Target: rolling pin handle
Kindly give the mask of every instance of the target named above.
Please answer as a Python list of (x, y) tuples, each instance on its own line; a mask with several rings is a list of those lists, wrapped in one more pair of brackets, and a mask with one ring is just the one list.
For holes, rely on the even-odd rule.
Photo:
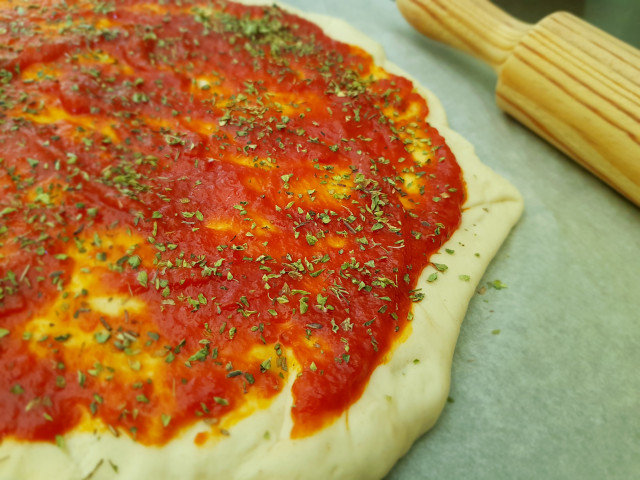
[(486, 0), (396, 0), (399, 9), (408, 22), (424, 35), (468, 53), (486, 62), (497, 72), (520, 40), (530, 29), (532, 25), (517, 20)]

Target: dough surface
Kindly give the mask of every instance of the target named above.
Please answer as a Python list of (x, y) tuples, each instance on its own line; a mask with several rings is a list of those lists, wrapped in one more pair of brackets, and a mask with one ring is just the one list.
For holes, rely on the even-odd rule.
[[(65, 436), (65, 449), (46, 443), (23, 443), (5, 440), (0, 446), (0, 480), (38, 479), (99, 480), (111, 478), (136, 480), (146, 478), (191, 480), (220, 478), (241, 480), (260, 479), (375, 479), (383, 477), (419, 436), (433, 426), (444, 406), (448, 393), (453, 352), (468, 303), (488, 264), (522, 211), (522, 200), (515, 188), (478, 160), (471, 145), (448, 127), (444, 110), (436, 97), (414, 81), (416, 88), (427, 100), (430, 112), (427, 120), (443, 135), (462, 168), (467, 188), (467, 199), (459, 228), (432, 261), (447, 264), (448, 270), (433, 283), (426, 280), (436, 269), (429, 267), (422, 272), (419, 286), (427, 296), (423, 302), (414, 305), (414, 319), (406, 330), (404, 340), (396, 344), (386, 362), (374, 371), (361, 398), (329, 426), (305, 438), (291, 439), (291, 381), (269, 406), (228, 428), (230, 435), (209, 439), (202, 447), (194, 444), (195, 435), (210, 428), (203, 424), (194, 425), (177, 438), (160, 447), (143, 446), (123, 435), (76, 433)], [(305, 14), (287, 6), (281, 6), (319, 25), (330, 37), (362, 48), (373, 55), (378, 65), (390, 72), (411, 78), (386, 58), (379, 45), (341, 20), (314, 14)], [(244, 1), (253, 4), (273, 4), (268, 1)], [(445, 247), (456, 251), (453, 255), (444, 252)]]

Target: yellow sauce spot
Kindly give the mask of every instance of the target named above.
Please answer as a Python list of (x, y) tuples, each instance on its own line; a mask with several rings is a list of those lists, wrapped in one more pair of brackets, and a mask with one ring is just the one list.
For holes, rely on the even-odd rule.
[(96, 117), (90, 115), (70, 114), (64, 109), (53, 104), (55, 100), (44, 98), (45, 107), (36, 113), (30, 113), (24, 114), (24, 117), (36, 123), (43, 124), (52, 124), (62, 122), (72, 125), (81, 126), (85, 131), (83, 134), (75, 130), (73, 134), (76, 138), (83, 138), (87, 137), (86, 131), (91, 130), (96, 131), (109, 139), (113, 142), (117, 141), (118, 137), (116, 133), (111, 126), (107, 124), (105, 120), (99, 119), (97, 124)]
[[(270, 170), (274, 169), (278, 166), (275, 160), (268, 158), (261, 158), (254, 156), (241, 155), (229, 155), (222, 159), (208, 159), (209, 162), (221, 161), (245, 166), (253, 169)], [(252, 186), (252, 188), (257, 189), (266, 184), (266, 181), (259, 177), (248, 177), (242, 181)], [(208, 128), (204, 122), (202, 122), (206, 129)]]
[(53, 80), (59, 77), (60, 71), (50, 65), (41, 63), (35, 63), (25, 68), (21, 73), (21, 78), (23, 82), (36, 81), (44, 79), (49, 79)]
[(142, 117), (138, 119), (143, 122), (147, 125), (151, 127), (157, 128), (158, 130), (163, 129), (168, 130), (173, 130), (176, 124), (176, 122), (164, 117), (158, 116), (154, 117)]
[(243, 353), (243, 362), (247, 362), (247, 365), (251, 364), (260, 363), (267, 359), (271, 358), (272, 364), (275, 365), (275, 360), (276, 356), (274, 348), (276, 344), (265, 344), (259, 343), (253, 345), (249, 350)]
[(407, 193), (412, 194), (418, 195), (420, 191), (420, 187), (423, 183), (421, 179), (412, 173), (406, 173), (402, 175), (404, 182), (404, 189)]
[[(89, 66), (97, 64), (112, 65), (117, 65), (118, 70), (123, 74), (131, 76), (135, 74), (135, 70), (127, 63), (121, 59), (118, 59), (101, 50), (91, 50), (86, 53), (77, 57), (77, 63), (85, 68)], [(103, 19), (98, 22), (99, 27), (104, 29), (109, 28), (114, 25), (109, 19)]]
[(86, 232), (80, 237), (83, 251), (79, 251), (75, 244), (69, 246), (64, 262), (74, 262), (70, 279), (58, 296), (45, 310), (38, 312), (34, 318), (24, 326), (24, 330), (34, 334), (34, 340), (47, 336), (51, 338), (69, 336), (65, 343), (65, 352), (69, 352), (74, 348), (80, 349), (94, 341), (94, 333), (105, 329), (97, 320), (96, 314), (113, 318), (123, 319), (125, 312), (132, 314), (143, 314), (147, 306), (142, 300), (117, 291), (112, 291), (104, 284), (102, 276), (106, 268), (106, 262), (97, 259), (98, 252), (108, 252), (113, 259), (122, 257), (133, 243), (143, 242), (141, 238), (130, 236), (123, 232), (96, 233), (100, 246), (96, 245), (93, 233)]
[(416, 205), (415, 200), (410, 197), (406, 196), (408, 197), (400, 197), (399, 199), (402, 204), (404, 209), (408, 211), (413, 211), (416, 207)]
[(313, 105), (321, 105), (325, 102), (320, 96), (308, 92), (303, 99), (299, 94), (281, 91), (276, 92), (269, 92), (266, 95), (267, 104), (270, 108), (275, 107), (274, 109), (284, 115), (292, 118), (299, 113), (305, 111), (308, 106)]
[(115, 64), (120, 62), (118, 60), (107, 53), (102, 51), (97, 51), (93, 50), (95, 51), (90, 51), (85, 54), (78, 57), (78, 63), (82, 65), (99, 63), (104, 64)]
[(215, 98), (215, 102), (219, 101), (223, 102), (222, 105), (229, 105), (229, 99), (234, 91), (230, 89), (230, 85), (225, 85), (224, 79), (215, 75), (208, 75), (204, 76), (199, 76), (193, 79), (191, 90), (197, 97), (203, 100), (211, 101)]
[(426, 144), (421, 142), (419, 140), (412, 143), (413, 144), (408, 144), (405, 148), (412, 157), (415, 162), (418, 166), (423, 166), (433, 161), (433, 154), (431, 150), (431, 147)]
[[(369, 73), (377, 80), (381, 80), (390, 78), (390, 74), (385, 70), (383, 68), (376, 64), (371, 64)], [(360, 50), (364, 55), (367, 55), (366, 51)]]
[(92, 415), (88, 409), (83, 409), (81, 418), (78, 423), (74, 428), (78, 430), (78, 432), (90, 433), (97, 432), (107, 433), (108, 429), (101, 419)]
[(237, 224), (231, 219), (225, 219), (215, 218), (208, 221), (205, 225), (205, 227), (213, 230), (224, 231), (231, 231), (237, 229)]
[[(198, 119), (193, 117), (188, 120), (189, 130), (196, 131), (201, 134), (208, 136), (218, 131), (218, 125)], [(180, 119), (186, 121), (186, 119)]]
[[(287, 190), (297, 195), (301, 194), (306, 197), (309, 197), (308, 191), (312, 190), (316, 190), (312, 196), (317, 197), (319, 196), (322, 197), (322, 189), (318, 191), (318, 183), (317, 179), (309, 178), (310, 176), (304, 174), (304, 170), (300, 172), (295, 174), (290, 181), (289, 186)], [(337, 183), (331, 182), (332, 188)]]
[(337, 249), (343, 248), (346, 244), (346, 240), (342, 237), (335, 235), (329, 235), (326, 239), (326, 240), (331, 247)]
[(392, 120), (396, 123), (403, 123), (410, 122), (419, 118), (421, 110), (421, 106), (418, 102), (414, 102), (409, 105), (403, 113), (399, 113), (397, 110), (390, 106), (382, 109), (383, 113)]
[(256, 213), (248, 212), (246, 217), (242, 219), (231, 218), (225, 219), (215, 218), (209, 219), (205, 225), (206, 228), (223, 232), (249, 233), (254, 236), (268, 236), (281, 230), (264, 217)]
[(135, 297), (120, 295), (115, 295), (113, 296), (92, 296), (88, 301), (88, 303), (93, 310), (110, 317), (122, 317), (126, 312), (133, 313), (138, 313), (142, 311), (145, 304)]
[(240, 165), (242, 165), (253, 168), (256, 163), (254, 159), (254, 157), (239, 155), (234, 155), (236, 156), (230, 156), (229, 158), (231, 162)]
[(108, 18), (103, 17), (98, 20), (95, 25), (97, 30), (100, 30), (112, 28), (115, 24)]
[(132, 5), (128, 6), (126, 9), (132, 12), (140, 12), (146, 14), (153, 12), (157, 14), (162, 14), (167, 12), (167, 7), (163, 5), (156, 3), (139, 3)]
[(59, 205), (63, 202), (65, 196), (60, 185), (54, 182), (56, 180), (47, 180), (34, 185), (24, 194), (27, 201), (36, 205), (39, 207), (45, 207)]

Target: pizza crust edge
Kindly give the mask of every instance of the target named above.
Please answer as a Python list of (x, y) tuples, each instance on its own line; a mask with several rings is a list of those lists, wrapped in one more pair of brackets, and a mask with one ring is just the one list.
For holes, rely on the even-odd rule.
[[(286, 9), (319, 25), (330, 37), (362, 48), (373, 56), (377, 65), (392, 73), (408, 78), (427, 100), (429, 107), (428, 121), (445, 139), (461, 166), (467, 189), (461, 224), (451, 238), (430, 260), (448, 265), (448, 270), (433, 283), (426, 280), (435, 269), (429, 266), (423, 271), (418, 284), (427, 296), (422, 303), (414, 304), (414, 319), (407, 328), (408, 336), (388, 354), (388, 361), (375, 370), (362, 396), (332, 424), (308, 437), (293, 440), (288, 436), (293, 424), (290, 413), (292, 401), (290, 390), (297, 365), (291, 365), (290, 382), (266, 409), (259, 410), (230, 428), (230, 437), (215, 437), (200, 447), (194, 444), (195, 434), (212, 428), (199, 423), (189, 428), (179, 437), (160, 447), (143, 446), (123, 435), (115, 438), (110, 432), (66, 434), (64, 449), (48, 443), (29, 443), (6, 440), (0, 445), (0, 480), (15, 480), (21, 478), (82, 480), (159, 478), (180, 480), (219, 478), (244, 480), (255, 479), (377, 479), (385, 475), (416, 439), (434, 425), (445, 404), (449, 389), (452, 358), (460, 327), (470, 299), (489, 263), (521, 214), (523, 206), (522, 197), (511, 184), (479, 161), (471, 144), (449, 128), (443, 107), (436, 96), (387, 59), (380, 45), (342, 20), (318, 14), (309, 14), (281, 4)], [(251, 4), (274, 4), (267, 0), (241, 0)], [(445, 247), (456, 251), (452, 256), (444, 252)], [(469, 275), (469, 281), (460, 280), (459, 275)]]

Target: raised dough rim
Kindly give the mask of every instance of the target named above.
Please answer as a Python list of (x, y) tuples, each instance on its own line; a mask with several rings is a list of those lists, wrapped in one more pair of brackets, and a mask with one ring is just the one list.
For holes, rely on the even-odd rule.
[[(91, 480), (115, 478), (109, 461), (118, 466), (116, 478), (138, 480), (142, 478), (177, 479), (183, 480), (217, 478), (245, 480), (254, 479), (380, 479), (410, 447), (416, 438), (433, 426), (443, 407), (448, 393), (452, 357), (460, 326), (470, 299), (485, 269), (522, 211), (522, 199), (516, 189), (478, 160), (471, 145), (448, 127), (445, 113), (439, 100), (393, 63), (387, 60), (380, 45), (342, 20), (317, 14), (306, 14), (294, 8), (280, 4), (284, 8), (319, 25), (331, 38), (359, 46), (371, 54), (378, 65), (391, 72), (409, 78), (428, 102), (429, 112), (427, 119), (444, 137), (463, 168), (468, 194), (460, 227), (432, 260), (448, 264), (448, 271), (435, 282), (429, 284), (425, 279), (436, 270), (429, 266), (423, 272), (418, 285), (426, 292), (427, 300), (415, 306), (411, 336), (393, 352), (389, 361), (375, 370), (362, 397), (330, 426), (307, 438), (292, 440), (287, 436), (292, 424), (289, 412), (290, 400), (283, 391), (268, 408), (241, 421), (229, 430), (231, 435), (220, 440), (209, 448), (194, 448), (193, 437), (203, 429), (201, 423), (189, 428), (182, 436), (162, 447), (146, 447), (125, 436), (78, 434), (65, 436), (68, 454), (54, 445), (46, 443), (30, 444), (8, 441), (0, 443), (0, 480), (43, 479), (82, 480), (92, 473)], [(248, 4), (274, 4), (268, 0), (239, 0)], [(454, 255), (442, 253), (445, 247), (456, 250)], [(458, 275), (470, 275), (471, 281), (459, 280)], [(270, 431), (269, 439), (262, 437), (265, 431)]]

